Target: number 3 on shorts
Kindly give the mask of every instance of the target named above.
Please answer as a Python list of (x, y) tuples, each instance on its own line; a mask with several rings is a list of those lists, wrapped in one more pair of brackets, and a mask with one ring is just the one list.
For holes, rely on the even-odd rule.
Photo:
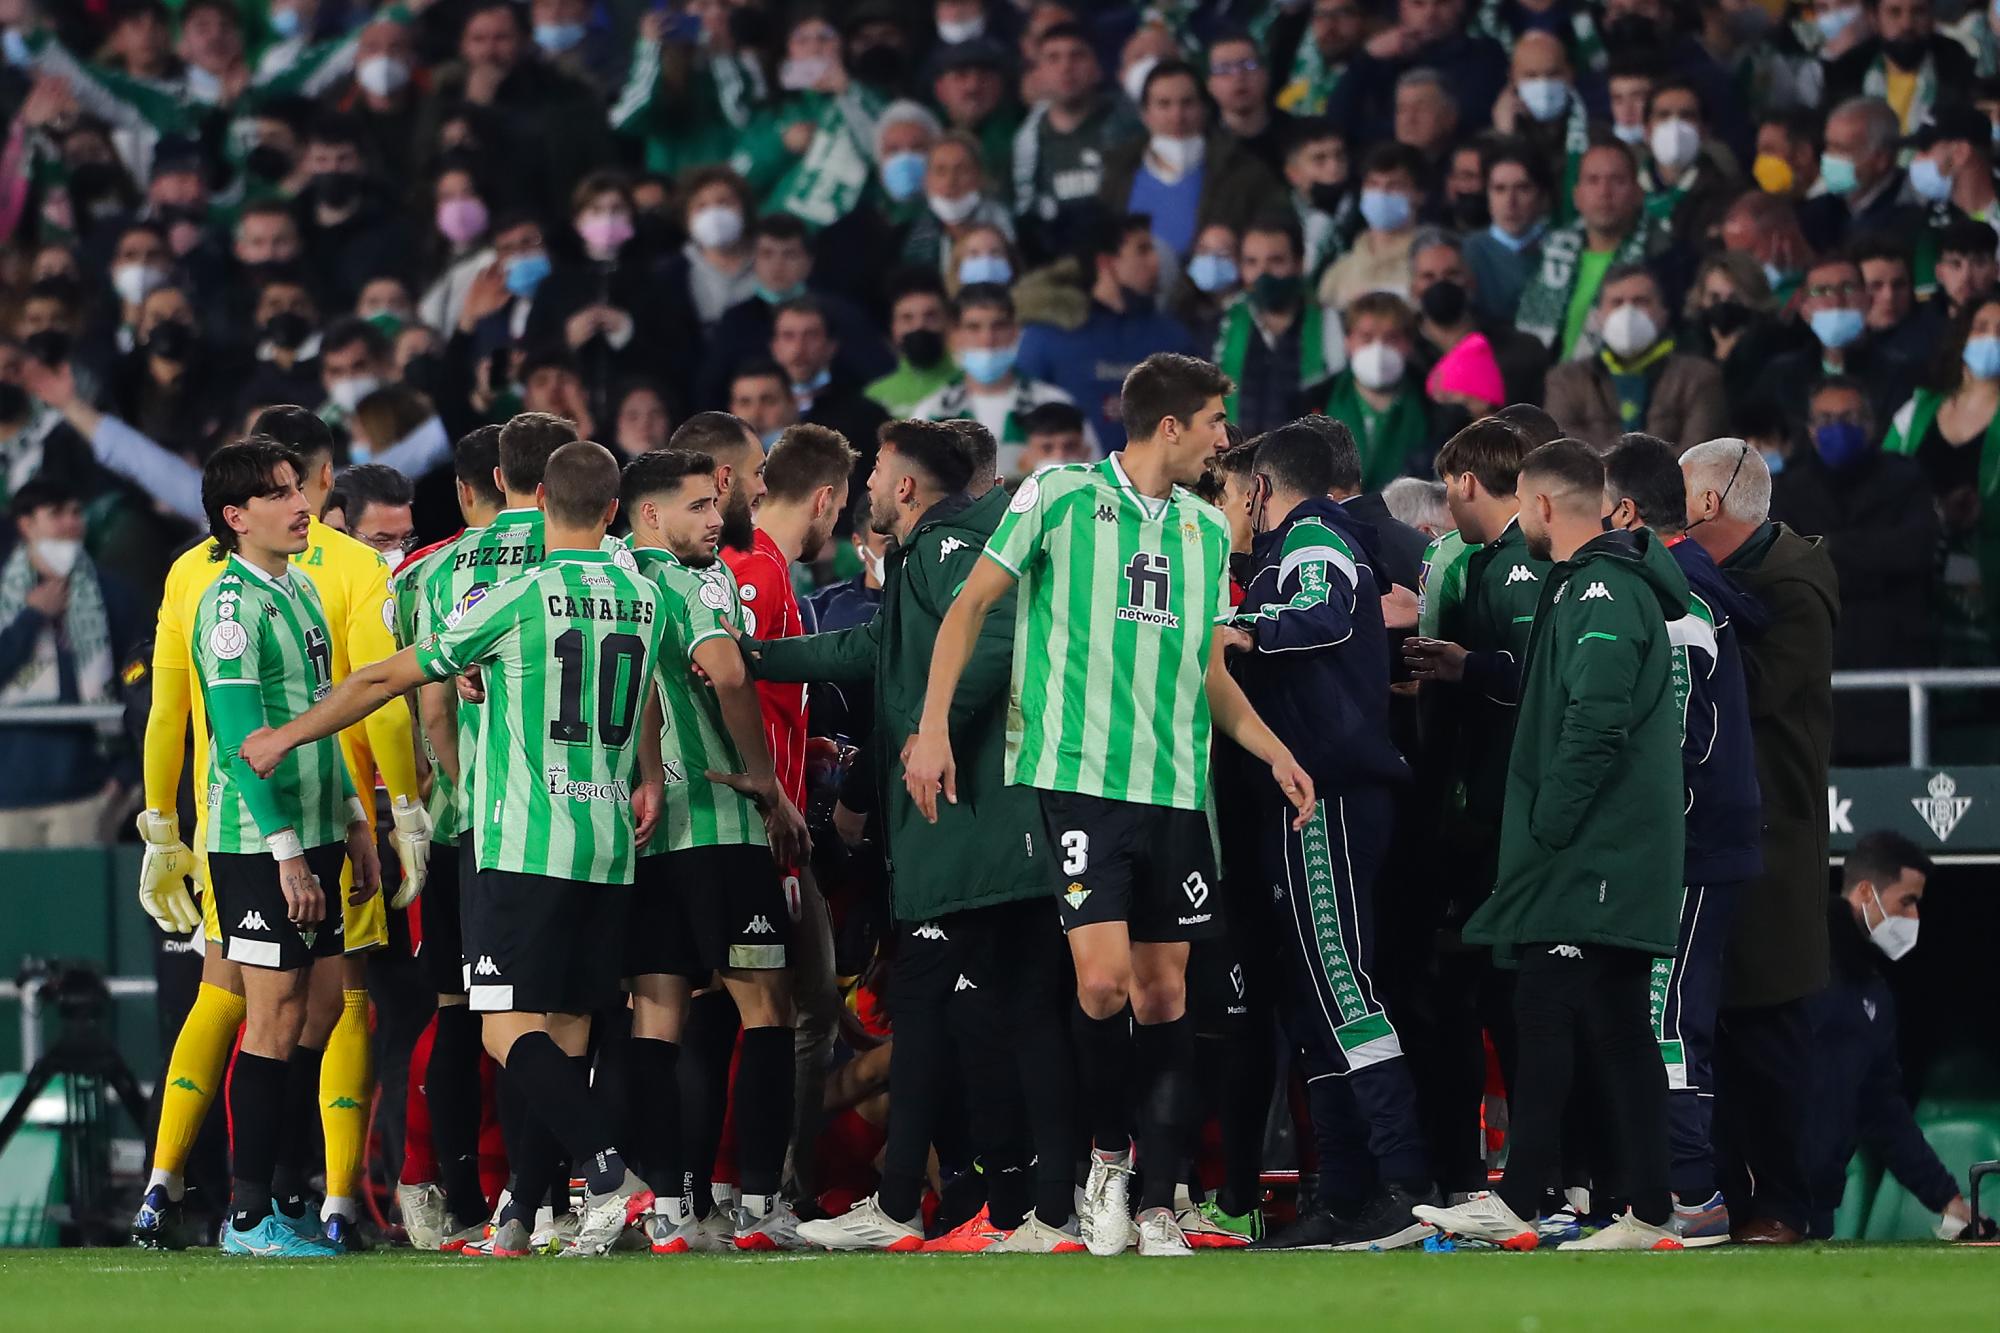
[(1076, 876), (1086, 872), (1089, 859), (1089, 835), (1081, 830), (1070, 830), (1061, 835), (1060, 842), (1066, 854), (1061, 871), (1067, 875)]

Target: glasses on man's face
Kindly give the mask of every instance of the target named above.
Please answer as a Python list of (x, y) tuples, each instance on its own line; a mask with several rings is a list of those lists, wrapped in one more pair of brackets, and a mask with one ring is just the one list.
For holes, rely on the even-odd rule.
[(385, 553), (398, 550), (407, 553), (415, 549), (418, 539), (415, 532), (402, 537), (392, 533), (379, 532), (377, 533), (357, 533), (353, 534), (359, 540), (380, 552)]
[(1815, 284), (1807, 287), (1804, 292), (1809, 299), (1820, 299), (1854, 297), (1864, 294), (1865, 288), (1859, 281), (1848, 281), (1835, 284)]
[(1262, 69), (1260, 61), (1255, 58), (1246, 57), (1240, 60), (1217, 62), (1210, 66), (1211, 75), (1224, 77), (1238, 75), (1253, 74)]

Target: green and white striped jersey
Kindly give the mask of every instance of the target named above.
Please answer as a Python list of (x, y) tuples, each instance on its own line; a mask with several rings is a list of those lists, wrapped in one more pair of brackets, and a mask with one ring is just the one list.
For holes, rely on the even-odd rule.
[(266, 834), (290, 827), (306, 849), (346, 840), (348, 819), (347, 798), (355, 793), (336, 736), (312, 742), (290, 752), (269, 778), (259, 778), (236, 758), (242, 739), (257, 727), (282, 725), (308, 710), (331, 690), (331, 637), (313, 581), (293, 571), (274, 577), (232, 553), (200, 600), (191, 638), (195, 668), (209, 719), (207, 851), (244, 854), (266, 852)]
[(470, 812), (479, 868), (595, 883), (632, 883), (635, 858), (630, 797), (637, 780), (637, 731), (646, 690), (658, 659), (661, 635), (657, 587), (631, 568), (621, 542), (619, 552), (566, 550), (550, 553), (540, 569), (472, 590), (445, 628), (417, 644), (417, 660), (427, 679), (440, 680), (480, 664), (487, 696), (471, 781)]
[(744, 631), (736, 582), (728, 566), (719, 559), (702, 569), (693, 569), (662, 548), (637, 548), (632, 552), (641, 572), (658, 584), (663, 631), (656, 678), (664, 707), (662, 753), (666, 774), (666, 800), (661, 826), (648, 843), (643, 855), (702, 846), (768, 844), (762, 818), (752, 801), (729, 786), (705, 779), (706, 771), (743, 772), (746, 764), (727, 731), (712, 687), (690, 668), (697, 645), (728, 634), (725, 623)]
[(1443, 631), (1446, 619), (1464, 598), (1466, 571), (1473, 549), (1455, 529), (1432, 540), (1426, 548), (1419, 580), (1419, 635), (1428, 638), (1451, 637)]
[[(390, 587), (395, 614), (398, 647), (407, 647), (422, 641), (435, 628), (442, 628), (442, 622), (431, 616), (427, 599), (430, 576), (439, 568), (438, 559), (448, 559), (459, 538), (454, 538), (421, 557), (402, 566), (391, 578)], [(457, 809), (458, 785), (439, 768), (420, 720), (417, 729), (433, 771), (433, 786), (425, 805), (433, 824), (433, 843), (453, 847), (464, 830), (464, 815)]]
[(1131, 484), (1116, 453), (1098, 464), (1048, 467), (1022, 482), (984, 553), (1019, 579), (1006, 767), (1008, 783), (1182, 809), (1202, 809), (1207, 794), (1212, 730), (1205, 681), (1214, 627), (1229, 617), (1226, 523), (1219, 511), (1179, 486), (1165, 500), (1146, 497)]

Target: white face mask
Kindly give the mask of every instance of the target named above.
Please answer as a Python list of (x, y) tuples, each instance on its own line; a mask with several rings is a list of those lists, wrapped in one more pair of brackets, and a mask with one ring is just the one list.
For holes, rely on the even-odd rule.
[(1656, 162), (1670, 170), (1678, 170), (1694, 160), (1700, 149), (1700, 135), (1695, 124), (1678, 118), (1662, 121), (1652, 129), (1649, 138), (1649, 147)]
[(856, 548), (863, 565), (870, 578), (879, 585), (884, 581), (885, 558), (864, 545)]
[(978, 208), (981, 198), (979, 193), (973, 192), (953, 198), (949, 198), (933, 194), (927, 196), (928, 203), (934, 214), (947, 225), (956, 225), (965, 221)]
[(1615, 137), (1626, 144), (1635, 146), (1645, 144), (1648, 137), (1647, 128), (1642, 124), (1627, 125), (1623, 124), (1614, 124), (1613, 133)]
[(376, 55), (362, 61), (356, 66), (355, 77), (358, 84), (369, 94), (380, 97), (393, 95), (408, 84), (410, 75), (409, 67), (402, 60), (386, 55)]
[(1653, 346), (1659, 335), (1658, 329), (1651, 317), (1637, 305), (1622, 305), (1613, 310), (1605, 319), (1602, 330), (1603, 341), (1613, 353), (1622, 358), (1633, 357)]
[(939, 21), (935, 26), (941, 42), (953, 44), (973, 40), (984, 35), (986, 28), (986, 21), (983, 14), (970, 19)]
[(1395, 347), (1379, 341), (1366, 344), (1356, 350), (1350, 360), (1352, 370), (1361, 385), (1372, 390), (1383, 390), (1393, 386), (1402, 378), (1405, 368), (1405, 358)]
[(36, 561), (52, 576), (59, 579), (67, 577), (75, 567), (82, 552), (82, 543), (74, 539), (36, 539), (31, 546)]
[(1205, 157), (1205, 141), (1201, 136), (1177, 137), (1155, 135), (1150, 138), (1149, 148), (1152, 154), (1169, 169), (1183, 175), (1201, 165)]
[(329, 387), (329, 394), (334, 403), (345, 413), (353, 413), (363, 399), (380, 387), (381, 381), (375, 375), (363, 374), (334, 381)]
[(1883, 913), (1883, 919), (1869, 930), (1871, 942), (1892, 961), (1899, 960), (1915, 948), (1918, 939), (1920, 919), (1888, 915), (1881, 901), (1879, 891), (1870, 885), (1877, 911)]
[(393, 575), (404, 562), (409, 554), (400, 548), (395, 548), (388, 551), (378, 552), (386, 564), (388, 573)]
[(731, 246), (741, 239), (744, 230), (742, 213), (738, 209), (722, 205), (711, 205), (696, 211), (689, 219), (688, 228), (691, 239), (704, 248), (719, 249)]
[(817, 56), (804, 58), (787, 58), (780, 67), (779, 80), (781, 87), (787, 90), (798, 91), (813, 89), (825, 78), (832, 68), (832, 62), (828, 57)]
[(148, 295), (166, 282), (166, 275), (161, 271), (143, 263), (127, 263), (114, 266), (111, 271), (112, 285), (122, 301), (129, 305), (137, 306), (143, 302)]

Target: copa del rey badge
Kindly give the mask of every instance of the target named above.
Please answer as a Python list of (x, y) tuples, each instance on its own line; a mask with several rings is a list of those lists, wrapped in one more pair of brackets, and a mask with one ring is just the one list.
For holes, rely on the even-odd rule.
[(1927, 786), (1928, 796), (1912, 798), (1912, 805), (1941, 842), (1946, 841), (1972, 803), (1972, 798), (1956, 796), (1956, 782), (1948, 773), (1940, 772), (1931, 778)]

